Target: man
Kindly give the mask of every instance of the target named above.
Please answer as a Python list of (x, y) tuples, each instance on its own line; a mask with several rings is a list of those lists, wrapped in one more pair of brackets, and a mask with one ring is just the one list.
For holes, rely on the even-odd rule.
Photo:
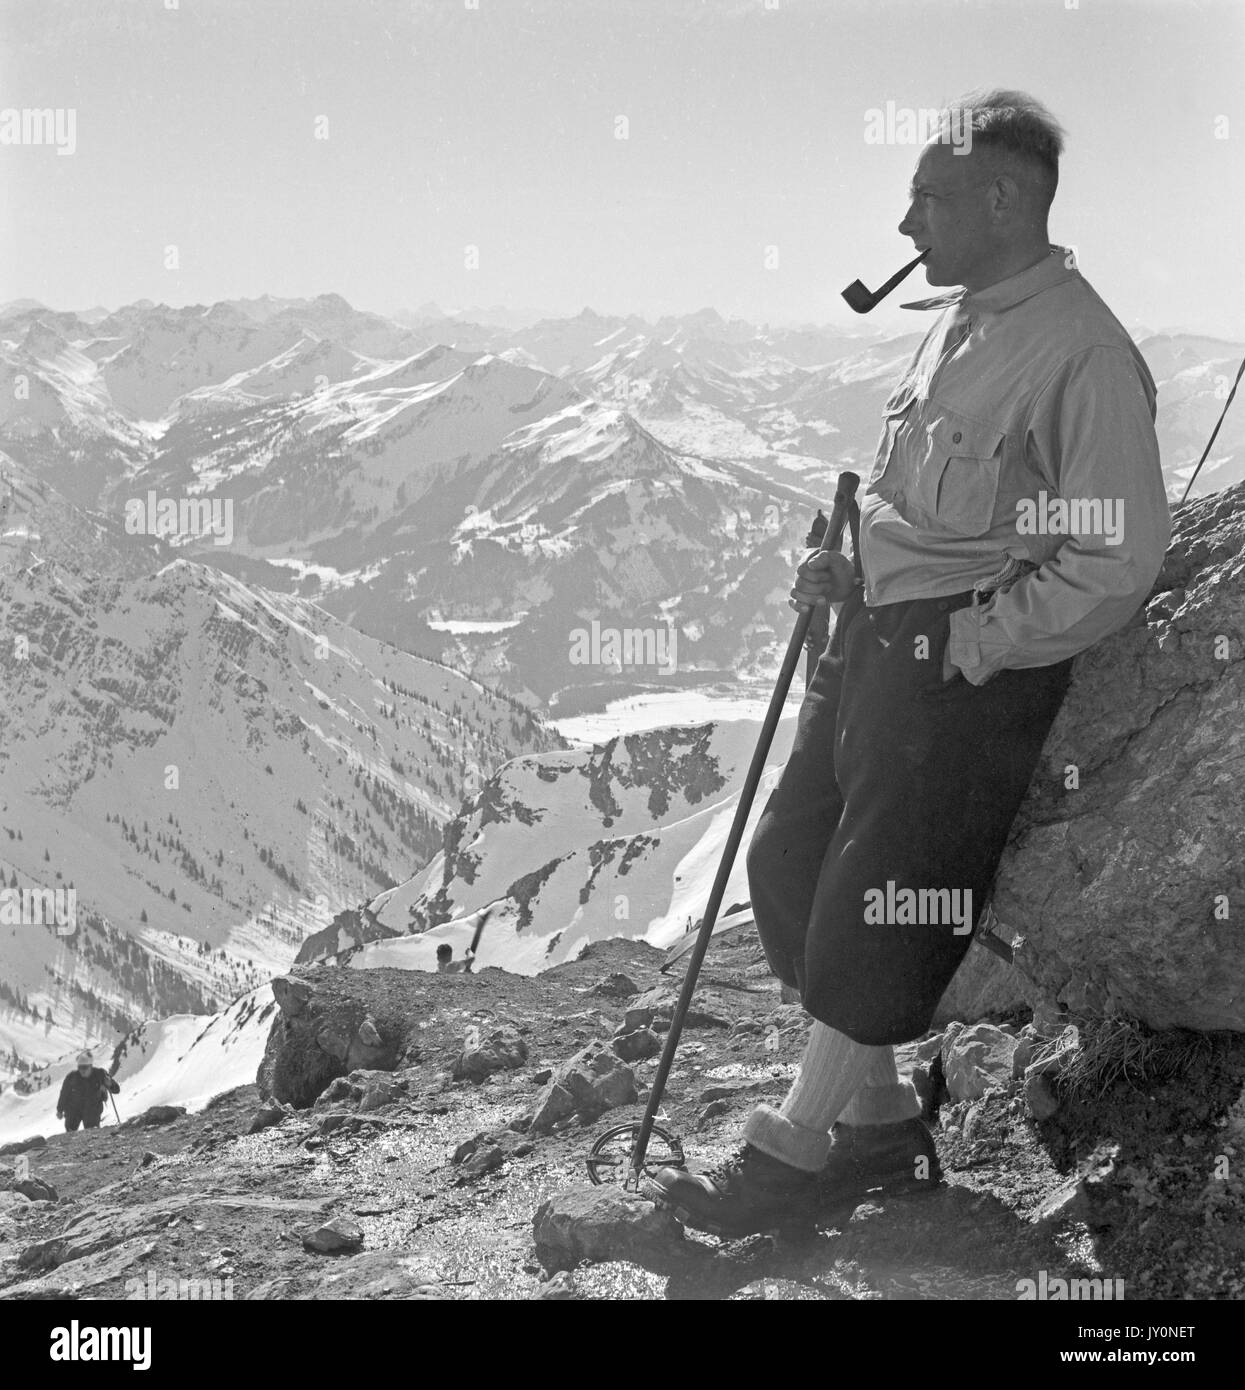
[(462, 961), (457, 962), (453, 961), (453, 946), (449, 943), (443, 942), (437, 946), (437, 967), (438, 973), (471, 973), (473, 958), (470, 950)]
[(57, 1118), (64, 1118), (66, 1131), (76, 1131), (81, 1124), (86, 1130), (99, 1127), (106, 1095), (110, 1092), (114, 1094), (120, 1091), (120, 1085), (103, 1069), (94, 1067), (92, 1053), (84, 1051), (77, 1056), (77, 1070), (68, 1074), (64, 1079), (57, 1103)]
[[(1129, 335), (1046, 232), (1063, 134), (1045, 107), (1023, 93), (998, 91), (960, 103), (920, 155), (900, 231), (924, 252), (929, 285), (963, 288), (907, 307), (942, 310), (887, 403), (876, 463), (861, 507), (860, 580), (846, 592), (826, 575), (825, 557), (805, 559), (792, 592), (793, 606), (842, 602), (834, 633), (805, 695), (791, 757), (758, 825), (747, 859), (753, 906), (767, 958), (783, 985), (797, 988), (813, 1023), (799, 1074), (781, 1107), (758, 1106), (748, 1118), (740, 1153), (704, 1175), (663, 1168), (649, 1184), (648, 1194), (690, 1225), (738, 1236), (808, 1218), (819, 1206), (853, 1204), (867, 1189), (928, 1190), (940, 1181), (935, 1146), (910, 1085), (899, 1082), (892, 1045), (921, 1037), (966, 948), (1077, 654), (1127, 623), (1147, 597), (1171, 535), (1154, 429), (1155, 385)], [(944, 135), (971, 130), (971, 150), (959, 154)]]

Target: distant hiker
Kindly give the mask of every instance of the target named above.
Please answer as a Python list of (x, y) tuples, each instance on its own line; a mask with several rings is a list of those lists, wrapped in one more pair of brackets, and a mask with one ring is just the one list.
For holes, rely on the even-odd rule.
[(461, 961), (457, 962), (453, 961), (453, 947), (448, 943), (441, 943), (437, 949), (437, 968), (439, 973), (470, 973), (472, 966), (472, 958), (470, 953)]
[(453, 962), (453, 946), (446, 942), (441, 943), (437, 949), (437, 968), (439, 973), (471, 973), (473, 968), (485, 927), (493, 914), (496, 904), (492, 903), (474, 913), (475, 925), (470, 944), (461, 962)]
[(57, 1118), (64, 1118), (66, 1131), (76, 1131), (80, 1124), (86, 1129), (99, 1128), (105, 1099), (109, 1093), (118, 1093), (121, 1087), (107, 1072), (94, 1066), (92, 1054), (87, 1050), (77, 1056), (77, 1069), (64, 1077), (57, 1105)]
[[(1016, 815), (1069, 682), (1073, 657), (1125, 626), (1145, 602), (1170, 541), (1171, 524), (1154, 427), (1155, 383), (1131, 337), (1046, 231), (1064, 139), (1049, 111), (1023, 92), (996, 91), (957, 102), (920, 154), (900, 230), (924, 254), (929, 285), (963, 287), (905, 307), (941, 311), (888, 400), (874, 468), (860, 511), (856, 579), (834, 574), (827, 556), (806, 557), (798, 568), (793, 605), (843, 604), (803, 700), (791, 756), (758, 824), (747, 859), (752, 907), (769, 965), (814, 1019), (799, 1073), (782, 1105), (752, 1110), (738, 1154), (705, 1174), (663, 1167), (645, 1184), (645, 1193), (690, 1226), (737, 1237), (852, 1205), (869, 1189), (929, 1191), (941, 1181), (936, 1147), (911, 1084), (899, 1081), (893, 1046), (922, 1037), (971, 940)], [(973, 138), (948, 144), (950, 129)]]

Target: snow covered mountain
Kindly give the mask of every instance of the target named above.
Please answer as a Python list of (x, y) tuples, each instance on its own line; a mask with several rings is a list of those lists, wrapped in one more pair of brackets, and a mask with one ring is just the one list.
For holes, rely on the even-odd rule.
[(178, 1012), (206, 1013), (290, 963), (305, 935), (427, 860), (440, 845), (442, 827), (489, 770), (518, 752), (556, 747), (559, 741), (523, 708), (461, 675), (358, 633), (304, 599), (253, 589), (222, 573), (179, 559), (140, 577), (93, 577), (50, 560), (0, 573), (0, 612), (8, 638), (0, 647), (0, 874), (7, 894), (36, 889), (75, 894), (76, 920), (68, 933), (27, 913), (0, 912), (0, 1080), (86, 1040), (110, 1039), (138, 1019)]
[[(164, 537), (174, 550), (253, 583), (312, 596), (343, 620), (401, 648), (459, 666), (560, 713), (654, 687), (749, 678), (772, 670), (779, 644), (769, 622), (814, 506), (825, 503), (841, 468), (869, 469), (883, 400), (918, 337), (879, 338), (866, 329), (780, 328), (723, 319), (711, 309), (658, 321), (593, 312), (511, 326), (469, 322), (425, 304), (402, 325), (328, 294), (310, 300), (252, 299), (176, 309), (140, 301), (98, 319), (19, 301), (0, 313), (0, 375), (25, 382), (0, 417), (0, 445), (9, 460), (77, 505), (119, 519), (137, 499), (229, 504), (234, 516), (229, 540), (185, 533)], [(1177, 496), (1222, 404), (1241, 346), (1185, 334), (1142, 336), (1160, 386), (1159, 431), (1171, 493)], [(596, 622), (604, 629), (678, 633), (679, 658), (669, 669), (571, 660), (575, 634)], [(1245, 474), (1245, 415), (1230, 417), (1196, 491), (1221, 486)]]
[[(578, 956), (588, 941), (614, 936), (641, 938), (658, 947), (668, 947), (700, 919), (760, 726), (752, 719), (629, 734), (591, 748), (519, 757), (490, 778), (473, 802), (447, 829), (444, 851), (414, 877), (373, 899), (363, 912), (364, 927), (348, 942), (324, 937), (317, 958), (336, 957), (358, 967), (435, 968), (435, 945), (448, 939), (460, 957), (471, 936), (471, 915), (492, 904), (476, 961), (531, 975)], [(770, 754), (769, 768), (750, 817), (749, 835), (789, 751), (799, 695), (791, 700)], [(742, 855), (731, 878), (725, 908), (749, 897)]]
[[(392, 643), (449, 663), (530, 698), (551, 702), (560, 691), (633, 689), (674, 677), (695, 680), (767, 670), (775, 661), (771, 614), (819, 498), (792, 481), (775, 482), (729, 459), (714, 463), (666, 448), (623, 409), (588, 398), (566, 380), (505, 358), (437, 347), (300, 395), (239, 406), (239, 393), (255, 387), (256, 372), (230, 378), (234, 412), (210, 411), (208, 388), (181, 399), (150, 463), (108, 494), (112, 511), (148, 494), (228, 502), (233, 513), (233, 538), (186, 538), (186, 554), (272, 586), (282, 568), (345, 622)], [(662, 668), (575, 659), (574, 636), (595, 621), (604, 628), (676, 633), (681, 654)]]
[[(1178, 502), (1218, 419), (1245, 352), (1241, 344), (1187, 334), (1145, 336), (1137, 342), (1154, 376), (1160, 395), (1156, 426), (1170, 498)], [(1245, 479), (1245, 410), (1239, 394), (1191, 491), (1193, 497), (1208, 495)]]

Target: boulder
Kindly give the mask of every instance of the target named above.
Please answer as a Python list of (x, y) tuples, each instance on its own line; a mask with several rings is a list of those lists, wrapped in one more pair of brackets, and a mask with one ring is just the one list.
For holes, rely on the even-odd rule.
[[(661, 986), (656, 986), (632, 999), (625, 1014), (624, 1021), (618, 1032), (624, 1034), (643, 1028), (652, 1028), (656, 1031), (665, 1031), (669, 1027), (677, 1001), (675, 993)], [(730, 1021), (693, 1004), (686, 1015), (684, 1026), (689, 1029), (702, 1028), (730, 1028)]]
[(547, 1271), (570, 1270), (581, 1261), (628, 1260), (668, 1256), (683, 1240), (683, 1228), (670, 1213), (657, 1208), (650, 1202), (617, 1186), (600, 1186), (569, 1189), (544, 1202), (535, 1214), (533, 1230), (537, 1256)]
[(494, 1072), (521, 1067), (527, 1061), (528, 1049), (525, 1041), (514, 1026), (504, 1025), (470, 1043), (460, 1055), (452, 1070), (455, 1080), (482, 1081)]
[(1058, 1111), (1059, 1103), (1052, 1086), (1046, 1075), (1039, 1071), (1033, 1071), (1025, 1077), (1024, 1094), (1026, 1104), (1034, 1119), (1041, 1122), (1052, 1118)]
[(319, 1219), (338, 1198), (332, 1195), (306, 1198), (287, 1198), (245, 1194), (193, 1192), (166, 1196), (122, 1207), (104, 1206), (82, 1208), (70, 1216), (60, 1233), (39, 1240), (23, 1249), (17, 1257), (18, 1268), (39, 1273), (124, 1246), (134, 1252), (134, 1259), (150, 1257), (152, 1241), (175, 1222), (184, 1221), (205, 1204), (248, 1213), (252, 1219), (290, 1217)]
[(0, 1156), (16, 1155), (47, 1147), (47, 1139), (41, 1135), (36, 1135), (28, 1138), (0, 1145)]
[[(359, 1070), (392, 1072), (401, 1060), (406, 1066), (419, 1060), (419, 1020), (427, 1015), (427, 983), (421, 973), (392, 970), (357, 971), (316, 967), (300, 967), (272, 982), (273, 995), (278, 1005), (256, 1080), (261, 1096), (305, 1108), (311, 1106), (331, 1082)], [(353, 1082), (352, 1100), (361, 1100), (365, 1087)]]
[(625, 1014), (623, 1023), (618, 1031), (623, 1034), (650, 1027), (656, 1021), (669, 1025), (676, 1003), (676, 996), (670, 991), (659, 986), (636, 996), (631, 1002)]
[(1012, 1081), (1013, 1057), (1019, 1040), (994, 1025), (981, 1023), (951, 1031), (950, 1041), (945, 1040), (942, 1056), (943, 1069), (948, 1090), (954, 1101), (976, 1101), (990, 1090), (1005, 1087)]
[(717, 1081), (712, 1082), (701, 1091), (698, 1098), (700, 1103), (707, 1104), (720, 1100), (727, 1101), (754, 1093), (764, 1087), (766, 1083), (760, 1080), (741, 1079)]
[(316, 1098), (313, 1108), (319, 1110), (331, 1108), (341, 1108), (355, 1105), (362, 1100), (363, 1088), (348, 1077), (335, 1077)]
[(1077, 658), (1070, 688), (1049, 736), (995, 880), (994, 907), (1003, 922), (1024, 933), (1016, 961), (1043, 996), (1077, 1014), (1099, 1015), (1115, 1009), (1156, 1029), (1245, 1030), (1245, 879), (1245, 780), (1239, 773), (1245, 754), (1245, 557), (1245, 482), (1176, 508), (1173, 540), (1149, 601), (1133, 624)]
[(446, 1294), (436, 1283), (434, 1270), (418, 1255), (386, 1250), (357, 1252), (348, 1260), (327, 1262), (305, 1261), (303, 1268), (256, 1285), (244, 1296), (249, 1301), (279, 1300), (284, 1301), (392, 1300), (417, 1301), (445, 1300)]
[(635, 1102), (637, 1095), (633, 1071), (616, 1054), (599, 1042), (593, 1042), (583, 1049), (556, 1070), (537, 1101), (531, 1122), (531, 1130), (547, 1133), (557, 1123), (572, 1116), (591, 1120), (610, 1108)]
[(359, 1113), (367, 1113), (396, 1103), (404, 1097), (407, 1091), (407, 1085), (395, 1079), (385, 1079), (369, 1082), (364, 1088), (358, 1107)]
[(926, 1038), (921, 1040), (914, 1045), (914, 1053), (916, 1060), (928, 1064), (936, 1057), (941, 1056), (943, 1043), (943, 1035), (940, 1031)]
[(323, 1254), (352, 1252), (361, 1249), (363, 1242), (363, 1231), (353, 1218), (346, 1216), (337, 1216), (306, 1232), (302, 1238), (303, 1247), (310, 1252)]
[(631, 977), (621, 972), (613, 972), (599, 981), (591, 988), (590, 993), (594, 995), (618, 998), (624, 998), (632, 996), (638, 993), (638, 987)]
[(1072, 1221), (1085, 1223), (1093, 1230), (1107, 1229), (1121, 1221), (1122, 1214), (1112, 1180), (1115, 1176), (1118, 1146), (1104, 1143), (1068, 1178), (1044, 1199), (1031, 1215), (1030, 1220), (1039, 1225), (1054, 1225)]
[(639, 1028), (631, 1032), (615, 1034), (611, 1044), (613, 1050), (624, 1062), (633, 1062), (653, 1056), (661, 1051), (662, 1043), (657, 1033), (647, 1028)]
[(12, 1190), (21, 1194), (31, 1201), (42, 1201), (55, 1202), (59, 1198), (56, 1189), (42, 1179), (35, 1177), (27, 1177), (13, 1183)]
[(469, 1184), (488, 1174), (501, 1168), (506, 1160), (506, 1152), (500, 1144), (493, 1143), (480, 1146), (461, 1164), (456, 1182), (460, 1185)]
[(279, 1125), (287, 1119), (292, 1112), (292, 1108), (277, 1102), (270, 1102), (260, 1107), (251, 1120), (246, 1131), (250, 1135), (265, 1129)]
[(150, 1107), (142, 1113), (123, 1122), (121, 1128), (153, 1127), (171, 1123), (187, 1114), (186, 1106), (158, 1105)]

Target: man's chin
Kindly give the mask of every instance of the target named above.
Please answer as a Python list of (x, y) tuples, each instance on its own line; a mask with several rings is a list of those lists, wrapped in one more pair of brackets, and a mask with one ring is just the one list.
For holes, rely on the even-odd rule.
[(941, 287), (955, 282), (948, 278), (940, 268), (937, 262), (932, 262), (928, 259), (922, 264), (927, 283), (932, 287)]

